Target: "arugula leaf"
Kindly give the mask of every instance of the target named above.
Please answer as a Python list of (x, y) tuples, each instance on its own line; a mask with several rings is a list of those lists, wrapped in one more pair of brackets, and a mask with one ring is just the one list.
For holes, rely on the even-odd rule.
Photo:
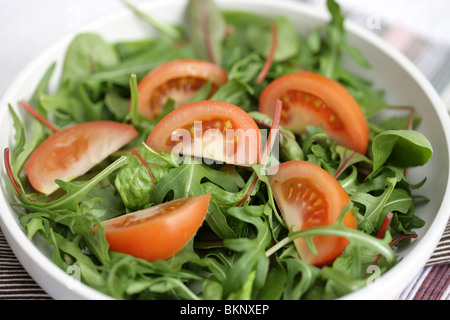
[(120, 1), (129, 8), (138, 16), (147, 22), (152, 26), (156, 28), (160, 33), (164, 35), (172, 41), (175, 42), (182, 40), (184, 36), (180, 30), (170, 24), (161, 21), (149, 15), (135, 7), (125, 0)]
[[(15, 138), (14, 136), (15, 145), (12, 151), (11, 160), (11, 164), (13, 172), (16, 176), (18, 176), (24, 165), (34, 149), (47, 137), (48, 133), (45, 126), (41, 124), (38, 120), (33, 120), (32, 125), (32, 131), (29, 139), (26, 139), (26, 134), (24, 125), (13, 109), (11, 105), (8, 105), (13, 120), (13, 124), (15, 131)], [(56, 66), (56, 63), (52, 63), (46, 71), (35, 89), (31, 103), (35, 108), (37, 112), (46, 118), (48, 116), (45, 110), (42, 106), (40, 99), (41, 95), (47, 94), (50, 80)]]
[(358, 193), (350, 197), (352, 201), (363, 205), (365, 208), (364, 218), (359, 219), (363, 221), (358, 221), (358, 227), (364, 230), (369, 233), (373, 233), (374, 232), (380, 216), (398, 181), (394, 178), (388, 178), (386, 179), (388, 186), (382, 194), (378, 196), (373, 196), (367, 193)]
[(57, 210), (61, 209), (76, 210), (79, 204), (86, 196), (88, 192), (104, 179), (116, 170), (127, 163), (129, 157), (123, 156), (116, 160), (90, 180), (82, 184), (78, 185), (74, 183), (65, 182), (61, 180), (57, 180), (55, 181), (66, 193), (56, 200), (47, 202), (40, 202), (32, 201), (27, 197), (25, 193), (18, 195), (23, 204), (14, 204), (18, 206), (23, 206), (34, 212), (38, 212), (43, 209), (50, 210)]
[(151, 199), (158, 204), (166, 200), (169, 193), (172, 193), (171, 199), (175, 199), (204, 194), (202, 186), (205, 183), (209, 181), (221, 187), (225, 190), (233, 192), (237, 192), (237, 187), (235, 182), (227, 177), (225, 173), (220, 171), (215, 170), (206, 165), (186, 158), (184, 162), (179, 167), (170, 169), (168, 173), (163, 177), (151, 191)]
[(265, 281), (264, 286), (260, 290), (258, 294), (257, 299), (262, 300), (278, 300), (282, 298), (283, 292), (287, 283), (288, 276), (286, 271), (284, 267), (277, 260), (270, 268)]
[(331, 15), (331, 20), (327, 26), (328, 44), (329, 48), (320, 56), (320, 72), (328, 77), (334, 77), (334, 72), (336, 67), (339, 63), (341, 50), (340, 49), (342, 44), (345, 40), (344, 18), (341, 13), (340, 6), (336, 1), (332, 0), (327, 0), (327, 7)]
[[(207, 224), (214, 230), (216, 234), (222, 238), (234, 237), (236, 235), (229, 226), (223, 213), (216, 203), (216, 199), (221, 197), (220, 190), (224, 190), (230, 192), (237, 192), (238, 188), (234, 180), (227, 177), (226, 173), (221, 171), (215, 170), (204, 164), (197, 163), (186, 158), (183, 164), (176, 168), (172, 168), (152, 189), (150, 195), (151, 202), (158, 204), (171, 199), (175, 199), (204, 194), (208, 191), (212, 191), (212, 197), (206, 218)], [(204, 186), (211, 183), (221, 188), (210, 188)]]
[(267, 224), (262, 218), (264, 212), (265, 206), (246, 206), (241, 208), (235, 207), (231, 208), (228, 212), (230, 215), (252, 225), (257, 229), (254, 238), (247, 237), (232, 239), (226, 239), (223, 244), (230, 249), (238, 252), (242, 252), (242, 254), (229, 270), (224, 285), (224, 290), (225, 294), (234, 292), (247, 282), (249, 276), (254, 278), (254, 285), (256, 290), (262, 287), (268, 271), (269, 261), (265, 254), (265, 251), (271, 240), (270, 232)]
[[(286, 284), (283, 293), (283, 299), (290, 300), (299, 300), (313, 287), (320, 275), (320, 269), (310, 265), (299, 259), (294, 245), (290, 245), (280, 256), (280, 262), (286, 267)], [(300, 274), (300, 281), (297, 279)]]

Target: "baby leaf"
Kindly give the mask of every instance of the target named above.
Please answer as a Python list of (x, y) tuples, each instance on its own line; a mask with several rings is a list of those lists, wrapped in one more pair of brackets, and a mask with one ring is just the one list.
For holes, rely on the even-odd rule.
[(375, 172), (385, 164), (389, 164), (404, 168), (425, 165), (432, 156), (433, 152), (431, 144), (423, 134), (417, 131), (409, 130), (388, 130), (377, 135), (373, 141), (372, 147), (374, 162), (373, 172)]
[(105, 68), (116, 65), (119, 61), (117, 52), (114, 47), (97, 34), (89, 33), (85, 33), (77, 36), (73, 39), (66, 53), (63, 67), (62, 80), (63, 83), (70, 80), (76, 83), (92, 73), (95, 73)]
[(187, 15), (188, 31), (190, 39), (199, 58), (207, 60), (220, 65), (222, 60), (221, 44), (225, 36), (225, 30), (226, 26), (224, 18), (221, 12), (217, 7), (213, 0), (190, 0), (187, 7)]
[[(300, 38), (291, 20), (285, 17), (277, 17), (274, 21), (276, 25), (275, 29), (278, 34), (277, 45), (273, 60), (275, 61), (284, 61), (294, 56), (298, 53), (300, 46)], [(247, 33), (247, 38), (250, 44), (256, 52), (260, 53), (264, 57), (268, 57), (272, 44), (272, 33), (274, 29), (270, 28), (270, 24), (264, 28), (258, 25), (249, 27)]]

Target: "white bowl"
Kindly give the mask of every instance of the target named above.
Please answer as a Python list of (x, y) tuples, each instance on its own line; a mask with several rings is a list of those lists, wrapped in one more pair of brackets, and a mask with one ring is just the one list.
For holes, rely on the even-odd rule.
[[(365, 77), (372, 80), (377, 88), (386, 89), (388, 101), (393, 104), (412, 105), (423, 119), (419, 129), (430, 141), (434, 150), (434, 155), (426, 166), (408, 171), (409, 177), (414, 183), (426, 176), (428, 180), (420, 191), (432, 200), (427, 205), (417, 210), (417, 215), (426, 221), (426, 226), (416, 231), (420, 237), (398, 253), (404, 258), (383, 276), (369, 286), (343, 297), (343, 299), (395, 299), (415, 277), (423, 267), (435, 248), (442, 234), (450, 214), (449, 176), (450, 122), (446, 109), (432, 86), (410, 61), (375, 35), (352, 24), (347, 22), (348, 41), (360, 49), (374, 67), (370, 70), (359, 70), (352, 64), (353, 71), (364, 72)], [(72, 277), (51, 262), (51, 249), (41, 240), (29, 241), (18, 223), (18, 216), (9, 205), (11, 197), (6, 176), (3, 171), (2, 194), (0, 201), (0, 217), (1, 227), (12, 249), (25, 268), (41, 287), (56, 299), (109, 299), (109, 297), (81, 283), (75, 283)], [(22, 71), (9, 88), (0, 103), (1, 109), (0, 120), (2, 124), (0, 139), (1, 150), (11, 145), (13, 132), (12, 120), (7, 108), (8, 102), (15, 106), (19, 100), (30, 98), (36, 85), (47, 68), (53, 61), (59, 62), (56, 72), (60, 72), (61, 62), (66, 49), (72, 39), (72, 35), (60, 41), (38, 57)], [(302, 33), (312, 28), (327, 22), (330, 15), (299, 3), (267, 0), (221, 0), (217, 3), (224, 8), (250, 11), (270, 16), (284, 15), (291, 19)], [(153, 31), (129, 10), (124, 8), (99, 20), (79, 31), (88, 31), (97, 32), (108, 41), (113, 41), (143, 38)], [(166, 0), (150, 2), (142, 8), (156, 17), (172, 23), (178, 23), (184, 20), (185, 1)], [(54, 75), (52, 85), (56, 86), (58, 79)]]

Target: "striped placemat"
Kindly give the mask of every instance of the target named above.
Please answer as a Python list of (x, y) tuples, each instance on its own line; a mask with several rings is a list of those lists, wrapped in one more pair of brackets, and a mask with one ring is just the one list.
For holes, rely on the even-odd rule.
[(3, 232), (0, 229), (0, 300), (25, 300), (52, 299), (33, 279), (18, 260), (14, 254), (4, 236)]

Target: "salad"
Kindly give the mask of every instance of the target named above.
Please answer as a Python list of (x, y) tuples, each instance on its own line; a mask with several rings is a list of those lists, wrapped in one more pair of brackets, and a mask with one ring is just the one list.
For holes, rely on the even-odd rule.
[[(29, 101), (20, 102), (33, 119), (30, 133), (13, 107), (9, 106), (15, 129), (14, 142), (3, 152), (13, 198), (11, 202), (29, 239), (42, 236), (53, 249), (53, 262), (64, 270), (79, 269), (82, 282), (116, 299), (264, 299), (268, 300), (335, 299), (366, 286), (388, 270), (399, 260), (395, 249), (412, 242), (425, 222), (414, 214), (415, 207), (426, 204), (427, 199), (417, 193), (427, 179), (415, 184), (408, 179), (407, 168), (425, 165), (433, 154), (431, 143), (417, 130), (420, 120), (411, 106), (391, 106), (384, 98), (384, 92), (374, 89), (370, 81), (347, 70), (342, 62), (344, 55), (363, 68), (372, 67), (358, 49), (347, 42), (343, 16), (337, 1), (327, 0), (330, 22), (301, 34), (289, 19), (282, 16), (271, 18), (247, 12), (221, 10), (212, 0), (189, 0), (186, 10), (186, 25), (169, 25), (124, 2), (136, 15), (158, 30), (158, 37), (109, 43), (96, 33), (86, 33), (76, 36), (67, 49), (57, 92), (48, 91), (56, 64), (50, 65)], [(375, 121), (377, 115), (392, 108), (400, 112), (382, 121)]]

